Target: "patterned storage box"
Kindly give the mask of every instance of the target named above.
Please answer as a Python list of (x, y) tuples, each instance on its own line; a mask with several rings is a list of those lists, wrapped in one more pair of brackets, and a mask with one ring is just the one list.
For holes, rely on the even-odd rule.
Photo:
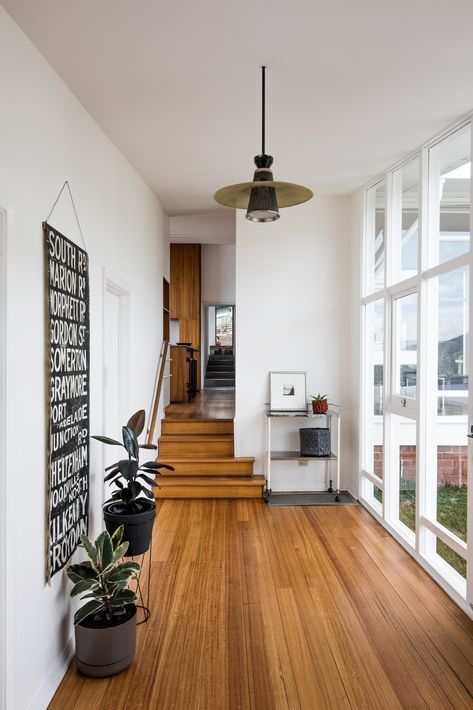
[(329, 428), (299, 428), (300, 440), (300, 452), (301, 456), (311, 456), (315, 457), (320, 456), (331, 456), (331, 451), (330, 432)]

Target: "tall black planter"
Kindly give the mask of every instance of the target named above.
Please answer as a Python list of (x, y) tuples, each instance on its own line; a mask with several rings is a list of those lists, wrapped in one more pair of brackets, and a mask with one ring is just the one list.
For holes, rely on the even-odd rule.
[(125, 504), (118, 502), (109, 502), (104, 505), (103, 509), (104, 519), (107, 531), (112, 535), (115, 530), (122, 524), (124, 528), (123, 540), (130, 542), (126, 557), (141, 555), (149, 549), (152, 533), (154, 520), (156, 516), (156, 505), (154, 501), (140, 498), (134, 502), (140, 506), (141, 510), (135, 513), (127, 513)]
[(122, 671), (131, 664), (135, 656), (136, 640), (136, 609), (135, 605), (130, 605), (127, 620), (119, 624), (103, 628), (94, 628), (79, 624), (75, 626), (76, 654), (76, 662), (78, 670), (85, 675), (96, 678), (112, 676)]

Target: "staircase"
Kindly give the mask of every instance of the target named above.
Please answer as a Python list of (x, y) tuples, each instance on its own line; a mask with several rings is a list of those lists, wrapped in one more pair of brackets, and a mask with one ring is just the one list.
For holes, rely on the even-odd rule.
[(173, 499), (180, 498), (195, 499), (208, 498), (213, 499), (262, 498), (265, 484), (264, 476), (253, 476), (254, 457), (234, 457), (233, 419), (180, 419), (164, 418), (162, 422), (162, 434), (158, 442), (158, 462), (172, 465), (175, 471), (164, 470), (157, 480), (160, 486), (155, 493), (157, 499)]
[(225, 354), (219, 355), (211, 354), (208, 361), (205, 378), (205, 388), (235, 388), (235, 359), (233, 354)]

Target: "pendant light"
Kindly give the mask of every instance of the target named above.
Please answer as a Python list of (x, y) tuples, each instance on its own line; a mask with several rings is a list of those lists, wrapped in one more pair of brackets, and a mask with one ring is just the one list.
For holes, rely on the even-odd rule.
[(280, 218), (279, 209), (296, 205), (310, 200), (313, 196), (312, 191), (305, 187), (291, 183), (274, 181), (271, 169), (273, 157), (265, 153), (265, 65), (262, 69), (262, 150), (260, 155), (255, 156), (254, 161), (256, 166), (253, 181), (223, 187), (214, 194), (214, 199), (219, 203), (228, 207), (247, 210), (246, 218), (254, 222), (271, 222)]

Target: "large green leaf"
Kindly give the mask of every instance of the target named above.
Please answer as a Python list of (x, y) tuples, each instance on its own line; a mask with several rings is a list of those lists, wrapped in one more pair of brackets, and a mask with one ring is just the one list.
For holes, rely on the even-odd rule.
[(90, 437), (102, 443), (103, 443), (111, 445), (123, 446), (123, 443), (108, 437), (102, 436), (94, 435)]
[(104, 482), (110, 481), (112, 479), (118, 474), (121, 472), (119, 472), (119, 468), (120, 467), (116, 466), (104, 477)]
[(153, 477), (160, 476), (162, 475), (158, 470), (154, 469), (150, 469), (143, 466), (138, 470), (140, 470), (144, 473), (149, 474)]
[(98, 581), (93, 579), (85, 580), (80, 581), (76, 584), (74, 586), (71, 592), (71, 596), (76, 596), (85, 592), (91, 590), (98, 585)]
[(138, 470), (138, 461), (126, 459), (119, 461), (119, 466), (120, 474), (128, 481), (132, 481), (135, 477)]
[(124, 529), (124, 525), (120, 525), (120, 526), (116, 528), (111, 537), (112, 545), (113, 549), (115, 550), (121, 543), (123, 537)]
[(127, 427), (133, 430), (137, 438), (142, 432), (144, 427), (145, 421), (145, 410), (140, 410), (133, 414), (127, 423)]
[(103, 531), (98, 537), (96, 541), (97, 552), (101, 562), (100, 568), (104, 571), (112, 561), (113, 555), (113, 551), (111, 539), (109, 534), (107, 531)]
[(155, 461), (150, 461), (145, 463), (140, 467), (146, 468), (144, 467), (151, 469), (158, 469), (159, 467), (158, 463)]
[(97, 579), (98, 575), (96, 571), (90, 564), (86, 563), (81, 563), (79, 564), (73, 564), (69, 566), (67, 570), (67, 574), (70, 580), (74, 583), (89, 579)]
[(97, 558), (97, 551), (94, 545), (84, 533), (80, 537), (82, 543), (89, 557), (95, 565), (96, 564)]
[(148, 476), (143, 473), (139, 474), (138, 477), (142, 479), (150, 485), (153, 486), (158, 487), (158, 485), (156, 481), (152, 478)]
[(127, 561), (125, 562), (120, 564), (117, 568), (119, 570), (123, 570), (135, 572), (139, 571), (141, 567), (141, 564), (137, 562), (131, 561)]
[(131, 495), (132, 499), (133, 499), (139, 496), (143, 489), (142, 485), (137, 481), (131, 481), (128, 486), (128, 489)]
[(129, 546), (129, 542), (125, 540), (120, 546), (116, 548), (113, 554), (113, 557), (112, 562), (115, 563), (125, 555), (127, 551)]
[(126, 426), (122, 427), (123, 441), (128, 454), (138, 460), (139, 454), (139, 445), (135, 434), (133, 430)]
[(133, 573), (133, 570), (123, 570), (125, 571), (115, 569), (109, 576), (109, 583), (119, 583), (124, 582), (124, 585), (122, 585), (122, 588), (126, 587)]
[(175, 470), (173, 466), (168, 464), (160, 463), (158, 461), (158, 465), (157, 468), (160, 469), (164, 468), (165, 469), (173, 471)]
[(111, 601), (111, 606), (118, 606), (134, 602), (136, 599), (136, 594), (132, 590), (124, 589), (118, 591)]
[[(142, 491), (147, 497), (154, 500), (154, 495), (152, 491), (148, 489), (143, 487)], [(160, 487), (160, 486), (156, 484), (159, 489)]]
[(90, 615), (95, 614), (105, 608), (104, 602), (94, 599), (87, 603), (77, 611), (74, 617), (74, 622), (76, 625), (78, 624)]

